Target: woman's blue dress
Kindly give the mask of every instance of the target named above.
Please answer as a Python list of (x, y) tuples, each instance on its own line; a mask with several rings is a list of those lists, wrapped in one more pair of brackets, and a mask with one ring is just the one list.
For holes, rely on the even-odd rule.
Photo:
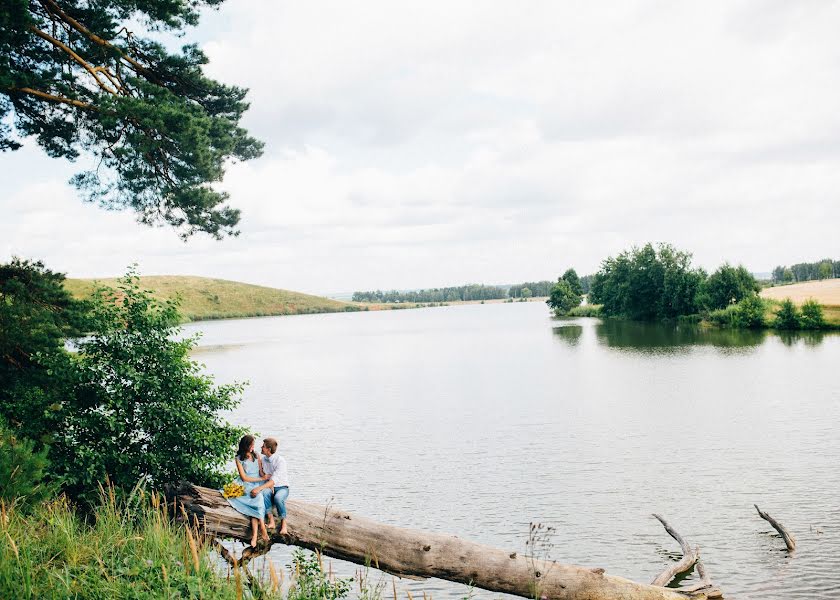
[[(244, 482), (238, 476), (235, 481), (243, 486), (245, 493), (243, 496), (227, 499), (231, 506), (239, 512), (248, 516), (264, 520), (266, 514), (265, 503), (262, 492), (255, 497), (250, 497), (250, 491), (255, 488), (261, 486), (262, 482)], [(259, 462), (255, 459), (251, 459), (244, 461), (239, 461), (242, 466), (247, 476), (254, 478), (259, 477)]]

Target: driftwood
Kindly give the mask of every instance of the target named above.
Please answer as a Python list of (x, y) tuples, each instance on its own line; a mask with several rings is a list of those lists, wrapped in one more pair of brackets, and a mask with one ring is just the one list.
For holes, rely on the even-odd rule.
[(792, 534), (789, 533), (783, 525), (777, 521), (767, 513), (761, 510), (755, 503), (754, 505), (760, 517), (768, 522), (782, 537), (786, 545), (788, 551), (794, 551), (796, 546), (796, 541)]
[[(603, 570), (542, 560), (464, 540), (452, 535), (425, 532), (386, 525), (330, 507), (296, 500), (288, 500), (287, 533), (284, 537), (273, 531), (270, 543), (245, 551), (235, 566), (244, 566), (249, 559), (268, 551), (272, 543), (290, 544), (318, 551), (324, 555), (360, 564), (369, 564), (381, 570), (401, 577), (422, 578), (433, 577), (470, 585), (490, 591), (526, 597), (544, 597), (551, 600), (683, 600), (690, 598), (697, 600), (710, 597), (703, 590), (690, 592), (637, 583), (621, 577), (605, 574)], [(199, 524), (207, 536), (250, 540), (249, 520), (231, 507), (218, 491), (183, 483), (167, 490), (167, 499), (179, 505), (175, 514)]]
[(662, 586), (666, 586), (676, 575), (687, 572), (692, 569), (699, 557), (699, 549), (692, 549), (689, 545), (676, 530), (675, 531), (664, 518), (657, 514), (652, 514), (663, 526), (668, 534), (677, 541), (680, 546), (683, 553), (683, 558), (679, 561), (668, 566), (658, 575), (652, 580), (652, 585)]
[(692, 567), (696, 566), (700, 580), (698, 584), (679, 590), (686, 593), (703, 592), (709, 598), (722, 598), (722, 592), (713, 585), (700, 558), (699, 545), (693, 549), (677, 531), (661, 516), (657, 514), (652, 514), (662, 524), (668, 534), (677, 541), (684, 555), (681, 560), (668, 566), (653, 580), (652, 585), (665, 586), (677, 575), (690, 571)]

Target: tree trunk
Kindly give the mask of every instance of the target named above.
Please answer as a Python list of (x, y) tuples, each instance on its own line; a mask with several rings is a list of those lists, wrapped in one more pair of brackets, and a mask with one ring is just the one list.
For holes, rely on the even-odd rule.
[[(544, 597), (549, 600), (678, 600), (707, 598), (704, 592), (682, 593), (676, 590), (633, 582), (623, 578), (605, 574), (603, 570), (545, 561), (464, 540), (452, 535), (425, 532), (386, 525), (327, 506), (290, 499), (287, 503), (289, 536), (272, 535), (272, 541), (320, 551), (325, 555), (360, 564), (367, 564), (398, 576), (413, 578), (433, 577), (470, 585), (491, 591), (531, 598)], [(185, 483), (168, 489), (167, 497), (178, 504), (176, 515), (197, 523), (211, 536), (250, 540), (249, 519), (233, 509), (218, 491)], [(269, 545), (248, 553), (248, 558), (268, 551)]]

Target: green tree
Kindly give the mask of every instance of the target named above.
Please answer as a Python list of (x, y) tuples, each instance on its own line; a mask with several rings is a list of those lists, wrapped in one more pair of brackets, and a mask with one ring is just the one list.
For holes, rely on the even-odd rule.
[(760, 286), (750, 272), (743, 266), (733, 267), (726, 262), (707, 278), (701, 288), (700, 295), (701, 302), (706, 309), (711, 310), (722, 309), (739, 302), (750, 295), (754, 295), (760, 290)]
[(641, 248), (636, 248), (606, 259), (592, 281), (590, 291), (590, 302), (602, 305), (603, 314), (609, 316), (619, 316), (640, 320), (649, 320), (674, 317), (697, 312), (697, 300), (698, 290), (705, 276), (704, 271), (691, 267), (691, 255), (664, 243), (655, 248), (650, 243)]
[(160, 30), (182, 36), (185, 27), (196, 24), (201, 6), (217, 6), (224, 0), (7, 0), (0, 9), (0, 150), (18, 150), (21, 138), (33, 137), (49, 156), (74, 160), (84, 151), (98, 159), (98, 169), (76, 175), (72, 180), (90, 199), (110, 208), (130, 208), (137, 212), (139, 221), (149, 224), (163, 222), (173, 225), (183, 238), (202, 231), (217, 237), (235, 233), (240, 213), (226, 205), (227, 194), (211, 186), (223, 178), (224, 166), (230, 159), (248, 160), (260, 155), (262, 145), (238, 125), (247, 106), (244, 89), (219, 83), (203, 75), (207, 58), (197, 45), (186, 45), (174, 54), (147, 33)]
[(129, 272), (116, 290), (104, 288), (97, 292), (92, 309), (94, 328), (90, 336), (79, 342), (75, 393), (62, 408), (63, 426), (57, 433), (50, 456), (54, 472), (63, 479), (65, 487), (72, 495), (84, 497), (91, 494), (106, 477), (117, 486), (128, 487), (143, 479), (157, 485), (181, 479), (208, 484), (220, 484), (219, 468), (224, 465), (242, 431), (230, 425), (219, 416), (219, 411), (232, 409), (237, 403), (241, 384), (214, 386), (211, 378), (201, 373), (200, 365), (191, 359), (189, 354), (196, 342), (196, 337), (181, 337), (176, 303), (159, 303), (139, 287), (137, 276)]
[(25, 427), (26, 435), (40, 441), (48, 441), (50, 432), (56, 430), (58, 417), (55, 410), (71, 384), (71, 371), (73, 366), (70, 355), (65, 349), (65, 339), (79, 336), (87, 329), (86, 305), (73, 299), (63, 286), (64, 276), (49, 270), (41, 263), (14, 258), (10, 263), (0, 265), (0, 418), (13, 428)]
[(562, 279), (566, 281), (569, 285), (574, 293), (580, 296), (583, 295), (584, 291), (579, 277), (574, 269), (570, 268), (562, 275)]
[(773, 323), (774, 328), (782, 330), (795, 330), (800, 328), (801, 324), (797, 308), (793, 302), (789, 298), (782, 301), (780, 308), (776, 314)]
[(7, 504), (28, 504), (36, 502), (48, 496), (49, 486), (43, 485), (42, 480), (47, 462), (47, 449), (41, 444), (37, 448), (35, 442), (20, 435), (10, 428), (0, 419), (0, 501)]
[(575, 292), (566, 280), (560, 278), (556, 284), (552, 287), (548, 300), (546, 302), (553, 311), (556, 316), (560, 316), (568, 314), (570, 310), (580, 305), (582, 299), (580, 295)]
[(827, 279), (832, 277), (833, 265), (831, 261), (824, 261), (820, 263), (818, 272), (819, 274), (819, 279)]
[(816, 330), (824, 328), (826, 324), (822, 307), (816, 300), (810, 299), (802, 304), (800, 321), (802, 329), (807, 329)]
[(524, 298), (531, 298), (532, 296), (532, 292), (530, 288), (526, 287), (523, 287), (521, 291), (521, 297)]

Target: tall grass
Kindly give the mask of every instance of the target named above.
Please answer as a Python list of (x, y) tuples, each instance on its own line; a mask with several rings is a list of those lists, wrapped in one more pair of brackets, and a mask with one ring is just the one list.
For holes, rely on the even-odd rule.
[[(122, 498), (112, 488), (102, 490), (100, 502), (91, 514), (81, 516), (63, 496), (25, 510), (17, 503), (0, 502), (0, 598), (51, 600), (71, 598), (82, 600), (149, 600), (201, 598), (211, 600), (263, 599), (268, 600), (341, 600), (351, 592), (353, 578), (338, 579), (318, 554), (300, 550), (294, 552), (288, 579), (269, 560), (261, 571), (252, 568), (250, 573), (228, 567), (197, 531), (174, 521), (165, 502), (139, 488)], [(383, 600), (384, 580), (375, 581), (365, 569), (357, 572), (358, 589), (354, 594), (362, 600)]]
[(27, 514), (5, 504), (0, 507), (0, 598), (62, 598), (97, 599), (124, 598), (141, 599), (176, 598), (205, 598), (234, 599), (243, 597), (242, 584), (219, 576), (218, 564), (201, 542), (189, 529), (173, 523), (159, 497), (136, 490), (125, 500), (118, 500), (113, 490), (103, 491), (100, 504), (91, 515), (82, 518), (64, 497), (37, 506)]

